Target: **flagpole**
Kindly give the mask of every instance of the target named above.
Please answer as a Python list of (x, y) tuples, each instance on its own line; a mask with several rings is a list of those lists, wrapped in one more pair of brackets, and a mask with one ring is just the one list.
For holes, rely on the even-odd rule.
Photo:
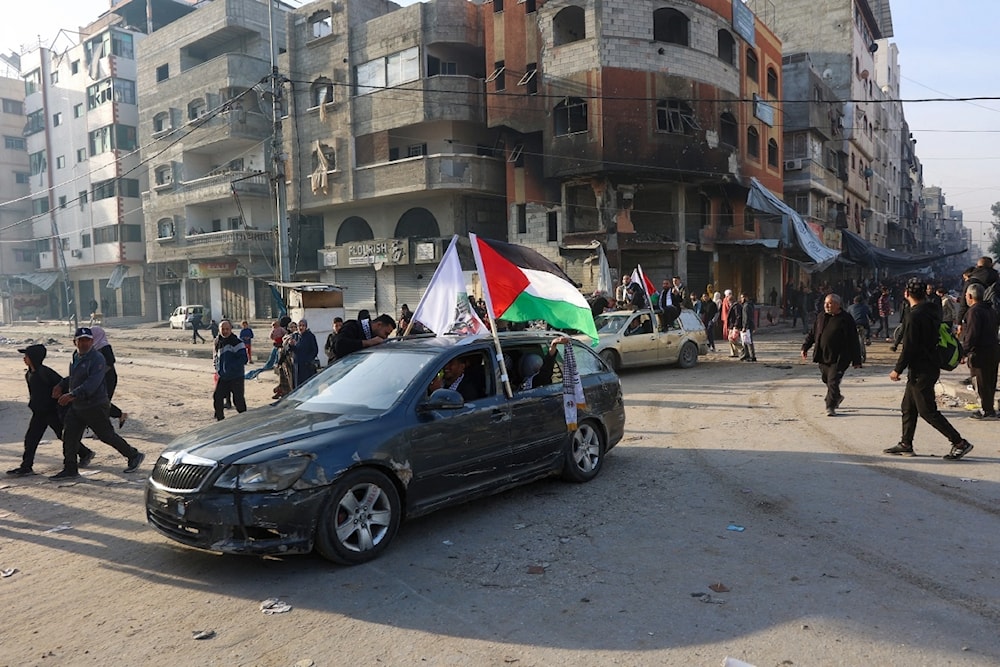
[(487, 306), (487, 315), (496, 351), (497, 361), (501, 369), (501, 378), (507, 399), (514, 398), (502, 349), (498, 336), (496, 322), (494, 316), (493, 304), (485, 274), (477, 240), (476, 235), (470, 232), (469, 236), (473, 251), (475, 261), (480, 277), (480, 282), (482, 286)]

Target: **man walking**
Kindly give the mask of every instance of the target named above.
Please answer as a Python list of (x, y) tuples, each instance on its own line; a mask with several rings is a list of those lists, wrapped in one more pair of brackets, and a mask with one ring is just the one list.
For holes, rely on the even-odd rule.
[(909, 370), (901, 405), (902, 427), (902, 437), (898, 444), (882, 451), (887, 454), (906, 456), (914, 456), (913, 439), (916, 428), (918, 415), (947, 438), (951, 444), (951, 451), (942, 458), (949, 461), (957, 461), (974, 449), (938, 410), (934, 392), (935, 385), (940, 375), (936, 350), (941, 322), (937, 317), (937, 309), (926, 302), (926, 285), (921, 279), (914, 278), (908, 281), (904, 296), (910, 306), (903, 329), (902, 348), (895, 366), (889, 377), (892, 382), (899, 381), (904, 370)]
[(977, 283), (970, 283), (966, 289), (965, 296), (968, 307), (961, 329), (961, 340), (967, 364), (975, 383), (981, 406), (981, 411), (970, 416), (976, 419), (996, 419), (995, 395), (1000, 361), (1000, 341), (998, 341), (998, 320), (996, 311), (984, 302), (985, 287)]
[(756, 319), (754, 303), (745, 293), (741, 293), (739, 299), (739, 305), (741, 309), (740, 322), (740, 337), (742, 345), (742, 351), (740, 355), (740, 361), (757, 362), (753, 338), (753, 333), (755, 330)]
[(224, 419), (224, 403), (230, 398), (238, 413), (246, 412), (245, 391), (245, 369), (247, 362), (246, 348), (242, 340), (233, 333), (232, 324), (229, 320), (222, 320), (220, 324), (220, 335), (215, 339), (214, 359), (215, 367), (218, 378), (213, 395), (214, 414), (217, 421)]
[(144, 460), (144, 455), (128, 443), (114, 431), (109, 420), (110, 402), (106, 390), (105, 379), (106, 363), (103, 355), (93, 348), (93, 333), (89, 327), (80, 327), (75, 331), (74, 340), (78, 354), (70, 366), (69, 376), (53, 389), (52, 395), (60, 406), (69, 406), (65, 416), (63, 435), (63, 470), (49, 478), (55, 480), (79, 478), (77, 458), (85, 428), (89, 427), (97, 438), (111, 446), (126, 458), (127, 466), (123, 471), (127, 473), (136, 471)]
[(836, 416), (836, 409), (843, 403), (844, 397), (840, 390), (841, 382), (848, 366), (858, 368), (862, 366), (859, 341), (854, 318), (842, 308), (842, 298), (836, 294), (828, 294), (824, 300), (824, 313), (818, 317), (802, 345), (801, 356), (806, 361), (809, 349), (815, 345), (813, 360), (820, 368), (822, 380), (827, 387), (825, 402), (827, 416)]

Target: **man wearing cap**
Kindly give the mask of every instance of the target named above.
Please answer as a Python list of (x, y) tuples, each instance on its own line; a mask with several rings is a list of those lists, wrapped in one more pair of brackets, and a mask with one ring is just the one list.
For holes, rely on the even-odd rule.
[[(53, 389), (62, 381), (62, 377), (53, 369), (43, 364), (47, 354), (47, 348), (41, 344), (35, 344), (19, 350), (27, 367), (25, 375), (29, 393), (29, 408), (32, 414), (24, 439), (24, 449), (21, 465), (6, 472), (11, 476), (20, 477), (34, 474), (33, 467), (35, 452), (47, 427), (51, 428), (57, 438), (63, 438), (63, 423), (56, 400), (52, 396)], [(94, 457), (94, 452), (82, 445), (79, 451), (80, 467), (86, 467)]]
[(74, 340), (78, 353), (71, 363), (69, 376), (53, 389), (52, 397), (57, 399), (60, 406), (69, 406), (65, 418), (63, 437), (63, 469), (49, 479), (71, 479), (79, 476), (77, 457), (85, 427), (89, 427), (97, 438), (114, 448), (128, 460), (124, 472), (135, 472), (144, 460), (144, 455), (129, 444), (113, 430), (109, 420), (110, 400), (107, 394), (105, 382), (106, 363), (102, 354), (93, 348), (93, 331), (87, 327), (80, 327), (75, 331)]

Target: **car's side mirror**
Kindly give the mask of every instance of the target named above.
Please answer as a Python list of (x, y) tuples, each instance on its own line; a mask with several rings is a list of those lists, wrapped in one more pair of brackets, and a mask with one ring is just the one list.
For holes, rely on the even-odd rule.
[(423, 410), (453, 410), (462, 408), (466, 404), (463, 397), (458, 391), (442, 388), (434, 391), (427, 400), (420, 405)]

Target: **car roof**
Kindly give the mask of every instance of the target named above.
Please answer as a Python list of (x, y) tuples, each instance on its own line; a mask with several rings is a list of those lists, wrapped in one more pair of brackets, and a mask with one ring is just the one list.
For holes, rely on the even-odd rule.
[[(404, 349), (430, 349), (439, 350), (475, 346), (481, 343), (492, 343), (492, 337), (488, 335), (447, 335), (437, 336), (425, 334), (391, 338), (385, 342)], [(546, 343), (552, 338), (567, 335), (558, 331), (523, 331), (521, 332), (500, 332), (498, 336), (502, 344), (509, 343)], [(378, 346), (370, 349), (377, 349), (383, 346)]]

